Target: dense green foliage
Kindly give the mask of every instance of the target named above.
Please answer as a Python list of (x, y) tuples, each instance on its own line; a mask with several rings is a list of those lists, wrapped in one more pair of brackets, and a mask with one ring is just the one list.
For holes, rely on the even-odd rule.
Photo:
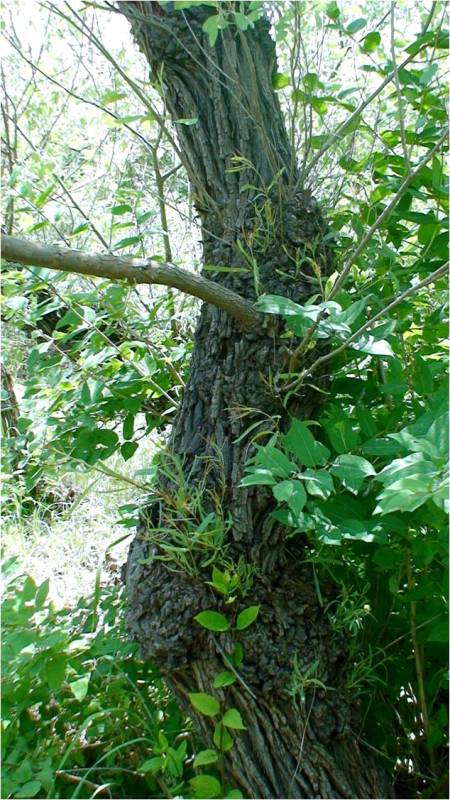
[[(349, 16), (342, 3), (320, 3), (271, 5), (281, 62), (274, 82), (303, 164), (301, 182), (318, 195), (329, 223), (328, 237), (336, 272), (323, 278), (311, 252), (308, 259), (316, 268), (315, 296), (303, 307), (282, 297), (262, 295), (257, 302), (261, 312), (284, 315), (291, 368), (274, 376), (274, 391), (288, 399), (315, 385), (319, 412), (315, 420), (294, 420), (288, 433), (278, 431), (278, 419), (263, 419), (247, 431), (248, 442), (257, 445), (242, 483), (270, 485), (278, 507), (274, 515), (286, 524), (292, 537), (306, 537), (318, 597), (335, 630), (349, 641), (346, 684), (364, 708), (364, 729), (356, 734), (384, 757), (401, 797), (445, 797), (443, 760), (447, 738), (447, 494), (448, 455), (446, 282), (448, 191), (442, 160), (446, 120), (444, 76), (445, 8), (435, 3), (432, 17), (401, 2), (394, 18), (385, 3), (361, 4), (361, 15)], [(3, 281), (4, 363), (19, 391), (16, 426), (4, 428), (5, 511), (18, 519), (51, 499), (63, 470), (102, 471), (139, 489), (145, 502), (160, 456), (137, 474), (126, 467), (142, 440), (152, 433), (163, 438), (178, 403), (187, 371), (193, 324), (193, 304), (162, 290), (150, 295), (128, 284), (90, 281), (35, 268), (5, 266)], [(4, 607), (4, 797), (91, 797), (107, 786), (115, 797), (212, 796), (221, 783), (201, 783), (201, 767), (216, 763), (214, 750), (192, 763), (196, 750), (189, 727), (152, 665), (140, 662), (124, 635), (121, 593), (99, 586), (75, 608), (56, 611), (46, 599), (47, 585), (9, 575), (15, 564), (9, 561)], [(158, 129), (152, 107), (162, 108), (157, 85), (149, 90), (147, 108), (117, 66), (130, 72), (143, 68), (128, 52), (108, 46), (108, 70), (99, 69), (98, 82), (69, 73), (88, 115), (78, 120), (78, 138), (65, 140), (77, 112), (67, 110), (64, 89), (21, 73), (17, 34), (11, 35), (8, 56), (12, 74), (4, 119), (8, 142), (5, 202), (9, 232), (77, 247), (184, 261), (189, 251), (183, 236), (193, 222), (186, 180), (169, 141)], [(65, 62), (54, 44), (59, 35), (78, 47), (85, 36), (78, 19), (54, 10), (47, 48), (53, 72)], [(262, 8), (256, 4), (249, 14), (226, 14), (212, 2), (208, 33), (213, 47), (225, 24), (244, 32)], [(292, 683), (286, 690), (293, 702), (307, 703), (315, 674), (301, 675), (293, 663)], [(214, 590), (227, 596), (240, 587), (215, 565), (210, 576)], [(396, 78), (361, 111), (358, 104), (394, 70)], [(136, 525), (136, 501), (123, 505), (120, 525)], [(209, 616), (197, 621), (216, 632), (229, 622)], [(334, 600), (325, 600), (320, 587), (331, 579), (338, 589)], [(103, 64), (88, 33), (91, 62)], [(122, 470), (107, 463), (112, 455), (123, 459)]]

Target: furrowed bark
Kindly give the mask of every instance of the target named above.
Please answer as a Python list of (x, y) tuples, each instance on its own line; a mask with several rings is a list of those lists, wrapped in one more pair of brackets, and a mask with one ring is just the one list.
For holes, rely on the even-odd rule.
[[(127, 567), (129, 625), (144, 655), (157, 663), (207, 741), (212, 741), (212, 721), (195, 713), (187, 699), (187, 692), (204, 691), (223, 697), (223, 691), (212, 688), (215, 675), (223, 668), (223, 654), (230, 651), (236, 636), (206, 633), (192, 618), (201, 610), (214, 607), (230, 616), (231, 612), (205, 582), (211, 579), (211, 567), (193, 553), (194, 568), (173, 571), (173, 564), (161, 560), (163, 541), (170, 541), (174, 512), (182, 492), (194, 530), (206, 513), (220, 515), (226, 535), (216, 563), (245, 564), (253, 571), (253, 584), (237, 608), (260, 604), (258, 621), (237, 635), (245, 654), (238, 670), (241, 680), (226, 691), (226, 707), (238, 707), (248, 728), (234, 737), (236, 743), (225, 755), (225, 773), (230, 786), (238, 786), (249, 797), (348, 798), (393, 796), (386, 776), (353, 733), (360, 726), (357, 703), (343, 690), (346, 643), (331, 629), (315, 590), (306, 542), (301, 537), (289, 538), (287, 530), (270, 515), (274, 507), (270, 488), (239, 486), (256, 431), (264, 432), (287, 429), (292, 414), (311, 419), (318, 411), (320, 393), (308, 389), (285, 409), (277, 389), (277, 373), (287, 371), (289, 357), (281, 319), (243, 332), (221, 309), (202, 306), (188, 381), (152, 502), (130, 551)], [(276, 68), (275, 48), (269, 34), (269, 23), (262, 19), (242, 33), (232, 23), (222, 30), (212, 49), (201, 25), (215, 11), (208, 6), (177, 12), (171, 4), (120, 2), (118, 6), (131, 23), (134, 37), (147, 58), (154, 78), (163, 81), (165, 100), (173, 120), (196, 120), (195, 124), (176, 126), (203, 227), (204, 263), (240, 268), (252, 265), (249, 271), (220, 274), (215, 281), (252, 303), (260, 292), (284, 295), (301, 303), (318, 290), (318, 275), (327, 276), (332, 262), (324, 242), (326, 229), (315, 200), (307, 193), (289, 189), (297, 183), (288, 172), (294, 162), (272, 81)], [(287, 693), (295, 658), (302, 675), (316, 662), (315, 676), (325, 687), (305, 688), (305, 701), (293, 702)], [(323, 596), (333, 595), (333, 587), (320, 586)]]

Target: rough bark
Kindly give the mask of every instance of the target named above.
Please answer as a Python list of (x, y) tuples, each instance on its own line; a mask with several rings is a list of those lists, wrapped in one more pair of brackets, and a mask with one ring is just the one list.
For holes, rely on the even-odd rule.
[[(240, 709), (248, 729), (238, 734), (225, 760), (227, 780), (250, 797), (346, 798), (392, 796), (383, 771), (357, 741), (358, 708), (342, 689), (345, 643), (331, 631), (314, 588), (311, 567), (304, 559), (307, 544), (300, 538), (289, 539), (286, 531), (271, 515), (273, 504), (271, 490), (264, 487), (239, 488), (245, 464), (252, 452), (252, 424), (266, 420), (261, 430), (285, 429), (292, 413), (310, 419), (317, 411), (320, 395), (312, 391), (296, 398), (286, 410), (277, 389), (277, 374), (286, 370), (289, 356), (280, 319), (261, 324), (258, 330), (243, 331), (223, 310), (204, 305), (198, 324), (189, 378), (153, 502), (129, 553), (127, 572), (130, 628), (145, 656), (156, 661), (183, 704), (189, 691), (206, 691), (221, 696), (211, 685), (234, 641), (229, 634), (211, 635), (192, 620), (201, 609), (212, 608), (231, 613), (210, 590), (211, 567), (193, 551), (194, 569), (187, 574), (161, 559), (161, 536), (169, 537), (185, 480), (192, 497), (202, 497), (202, 504), (184, 503), (193, 528), (200, 523), (199, 511), (219, 513), (227, 533), (220, 557), (235, 564), (242, 559), (253, 568), (253, 583), (243, 605), (261, 604), (258, 620), (238, 636), (246, 655), (238, 668), (241, 681), (227, 689), (226, 704)], [(135, 38), (148, 59), (153, 77), (163, 79), (166, 104), (174, 120), (197, 118), (196, 125), (178, 125), (180, 143), (202, 221), (205, 263), (244, 267), (250, 263), (242, 254), (242, 246), (256, 265), (253, 271), (217, 275), (217, 281), (252, 301), (259, 291), (287, 296), (300, 303), (317, 290), (317, 271), (327, 274), (331, 259), (324, 244), (325, 226), (313, 197), (291, 190), (297, 173), (272, 80), (277, 65), (268, 23), (262, 19), (244, 33), (231, 26), (222, 31), (213, 49), (201, 27), (213, 9), (201, 7), (181, 13), (155, 3), (123, 2), (118, 5), (130, 21)], [(303, 674), (317, 660), (317, 677), (328, 689), (307, 689), (305, 702), (298, 705), (286, 695), (295, 657)], [(212, 740), (211, 720), (195, 717), (206, 740)]]

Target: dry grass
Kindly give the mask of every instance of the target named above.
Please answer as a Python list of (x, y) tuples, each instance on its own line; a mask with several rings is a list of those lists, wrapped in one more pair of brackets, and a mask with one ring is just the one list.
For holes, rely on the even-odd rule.
[[(114, 579), (120, 572), (120, 568), (125, 559), (135, 529), (118, 524), (120, 517), (119, 506), (143, 500), (145, 493), (125, 482), (91, 472), (87, 474), (76, 473), (63, 478), (63, 483), (68, 489), (75, 488), (76, 500), (63, 512), (47, 515), (39, 508), (29, 516), (5, 515), (2, 522), (2, 554), (4, 558), (18, 556), (21, 569), (40, 583), (46, 578), (50, 578), (50, 596), (58, 607), (72, 605), (82, 596), (90, 594), (93, 590), (97, 568), (102, 568), (101, 580), (106, 583)], [(119, 457), (115, 457), (106, 462), (108, 467), (133, 479), (136, 470), (148, 467), (155, 449), (155, 442), (150, 440), (141, 445), (135, 456), (126, 463)]]

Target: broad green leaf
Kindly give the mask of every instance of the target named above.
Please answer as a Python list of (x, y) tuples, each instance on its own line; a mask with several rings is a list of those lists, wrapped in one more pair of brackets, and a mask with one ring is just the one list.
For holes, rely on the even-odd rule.
[(381, 42), (381, 34), (377, 31), (373, 31), (366, 35), (362, 46), (363, 52), (370, 53), (376, 50), (379, 46)]
[(427, 501), (432, 495), (431, 486), (429, 482), (423, 480), (422, 476), (413, 475), (413, 476), (402, 478), (392, 483), (377, 496), (377, 505), (373, 513), (382, 515), (390, 513), (397, 510), (402, 511), (411, 512), (415, 510)]
[(271, 485), (275, 484), (276, 480), (271, 470), (259, 467), (251, 467), (248, 474), (241, 480), (240, 486), (243, 487), (255, 485)]
[(394, 356), (394, 353), (390, 344), (386, 340), (380, 339), (376, 339), (372, 334), (364, 334), (359, 338), (351, 343), (351, 348), (366, 353), (373, 355), (386, 356)]
[(47, 682), (51, 690), (55, 691), (59, 690), (64, 680), (66, 672), (67, 660), (66, 655), (59, 655), (47, 660), (46, 669)]
[(328, 3), (326, 6), (325, 11), (328, 17), (333, 20), (333, 23), (337, 21), (340, 15), (340, 10), (337, 3), (333, 0), (333, 2)]
[(272, 85), (275, 90), (280, 90), (286, 87), (290, 84), (290, 80), (288, 76), (282, 73), (275, 73), (272, 79)]
[(352, 35), (363, 29), (367, 23), (367, 20), (363, 18), (358, 18), (350, 23), (346, 28), (346, 32)]
[(334, 449), (337, 453), (344, 453), (357, 447), (359, 443), (359, 437), (358, 432), (354, 431), (353, 426), (350, 420), (344, 416), (340, 419), (334, 418), (332, 421), (324, 420), (323, 424), (326, 429), (328, 435), (331, 443)]
[(427, 637), (427, 642), (432, 642), (447, 643), (449, 640), (449, 627), (448, 622), (440, 622), (433, 626), (430, 632)]
[(220, 27), (220, 16), (218, 13), (207, 18), (202, 27), (203, 31), (207, 33), (210, 47), (214, 47), (215, 43), (216, 43)]
[(206, 693), (201, 692), (199, 693), (188, 693), (189, 700), (197, 711), (206, 716), (216, 716), (220, 711), (220, 705), (217, 699)]
[(252, 606), (245, 609), (238, 614), (236, 621), (236, 626), (237, 630), (242, 630), (250, 626), (256, 619), (258, 615), (260, 610), (260, 606), (258, 605), (256, 606)]
[(325, 470), (320, 470), (306, 469), (302, 474), (302, 476), (305, 480), (305, 487), (309, 495), (320, 497), (325, 499), (331, 495), (334, 491), (334, 484), (331, 474)]
[(198, 752), (194, 758), (193, 767), (196, 768), (217, 762), (218, 758), (218, 753), (212, 749), (209, 749)]
[(125, 461), (129, 460), (134, 454), (138, 448), (138, 442), (133, 442), (127, 441), (122, 444), (121, 448), (121, 454)]
[(80, 702), (85, 699), (88, 691), (88, 687), (90, 678), (90, 672), (79, 679), (68, 684), (71, 691), (75, 698)]
[(330, 454), (329, 450), (322, 444), (316, 441), (310, 430), (304, 423), (299, 420), (294, 420), (287, 434), (283, 437), (283, 441), (286, 448), (298, 458), (301, 463), (308, 467), (313, 467), (317, 465), (323, 465), (327, 460)]
[(239, 730), (245, 730), (246, 728), (243, 722), (240, 712), (234, 708), (229, 708), (224, 714), (222, 720), (223, 725), (229, 728)]
[(14, 797), (19, 798), (25, 798), (25, 800), (35, 797), (40, 790), (42, 785), (40, 781), (36, 780), (32, 780), (27, 782), (14, 792)]
[(197, 614), (194, 618), (201, 626), (211, 631), (220, 632), (228, 630), (230, 623), (223, 614), (212, 610), (207, 610)]
[(307, 499), (305, 489), (300, 481), (287, 480), (276, 484), (273, 488), (273, 493), (276, 499), (280, 502), (286, 502), (291, 510), (296, 516), (301, 513)]
[(133, 210), (130, 204), (126, 203), (124, 204), (120, 204), (112, 207), (111, 209), (111, 213), (112, 215), (117, 216), (122, 215), (126, 213), (132, 213)]
[(377, 476), (378, 481), (388, 486), (401, 478), (421, 475), (425, 478), (431, 479), (436, 473), (436, 467), (430, 459), (425, 458), (421, 452), (414, 452), (402, 458), (395, 459), (381, 470)]
[(284, 453), (275, 447), (268, 445), (264, 446), (266, 447), (256, 446), (257, 453), (254, 461), (259, 465), (270, 470), (271, 474), (277, 477), (287, 478), (291, 473), (297, 471), (298, 469), (297, 465), (288, 459)]
[(223, 671), (218, 674), (214, 680), (213, 684), (214, 688), (222, 688), (231, 685), (236, 682), (236, 676), (232, 673), (228, 671)]
[(284, 316), (303, 316), (304, 310), (301, 306), (285, 297), (274, 295), (264, 295), (259, 297), (255, 305), (261, 311), (265, 313), (276, 314)]
[(209, 800), (209, 798), (215, 798), (221, 796), (221, 785), (218, 779), (213, 776), (206, 774), (202, 774), (188, 780), (194, 798)]
[(336, 458), (329, 470), (342, 482), (343, 486), (353, 492), (357, 493), (361, 487), (365, 479), (376, 474), (375, 470), (370, 462), (361, 457), (349, 454), (344, 454)]
[(145, 761), (137, 770), (144, 773), (149, 772), (154, 773), (158, 772), (162, 768), (164, 764), (164, 760), (162, 756), (155, 756)]
[(234, 743), (233, 739), (229, 732), (222, 722), (219, 722), (215, 727), (213, 736), (213, 740), (214, 744), (220, 752), (226, 752), (232, 748)]

